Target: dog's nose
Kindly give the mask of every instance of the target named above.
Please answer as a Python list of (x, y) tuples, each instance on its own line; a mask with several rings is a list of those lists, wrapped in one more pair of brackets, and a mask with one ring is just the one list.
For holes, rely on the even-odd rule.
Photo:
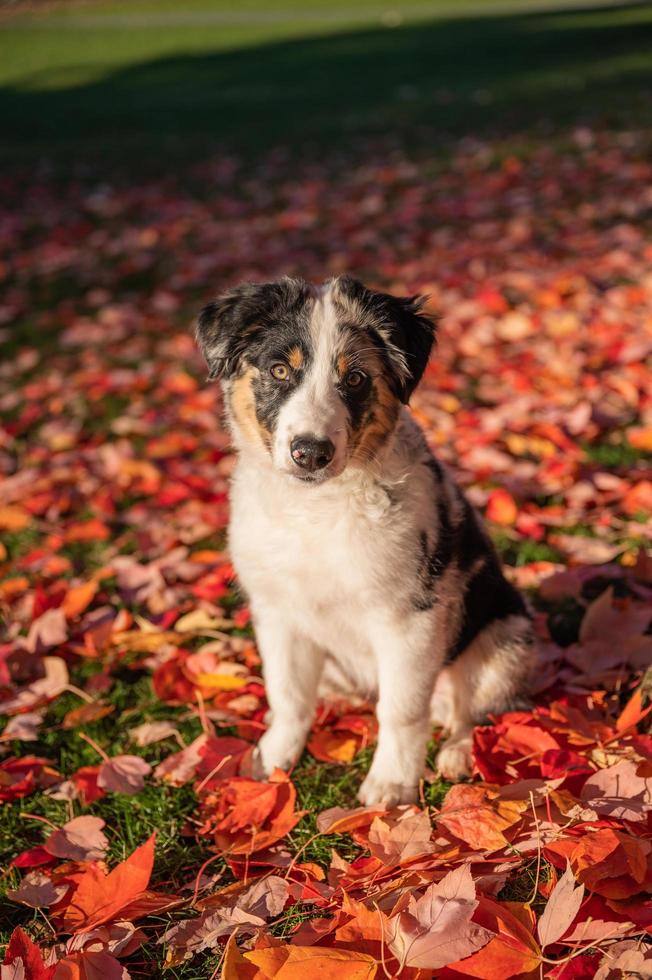
[(309, 472), (324, 468), (332, 461), (335, 451), (335, 445), (328, 439), (318, 439), (312, 436), (298, 436), (292, 440), (290, 448), (291, 458), (295, 464)]

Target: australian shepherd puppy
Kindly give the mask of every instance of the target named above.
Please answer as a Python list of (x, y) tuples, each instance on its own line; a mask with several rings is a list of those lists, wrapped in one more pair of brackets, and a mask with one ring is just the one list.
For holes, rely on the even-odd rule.
[(231, 496), (230, 551), (241, 583), (249, 596), (270, 707), (269, 726), (258, 745), (256, 764), (259, 777), (293, 766), (302, 752), (319, 697), (327, 693), (376, 700), (380, 735), (371, 767), (358, 795), (366, 805), (405, 803), (416, 799), (431, 723), (442, 725), (449, 733), (438, 754), (438, 769), (444, 778), (457, 781), (470, 773), (472, 727), (489, 713), (507, 710), (522, 691), (529, 668), (530, 621), (523, 600), (503, 575), (497, 555), (474, 509), (432, 453), (406, 406), (424, 371), (434, 339), (434, 325), (418, 298), (399, 298), (372, 290), (344, 275), (316, 288), (298, 278), (236, 287), (209, 304), (200, 315), (196, 334), (212, 378), (219, 378), (237, 457)]

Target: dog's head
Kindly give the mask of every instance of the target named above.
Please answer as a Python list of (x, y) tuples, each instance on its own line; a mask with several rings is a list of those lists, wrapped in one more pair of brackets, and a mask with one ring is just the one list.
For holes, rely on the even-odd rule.
[(374, 459), (396, 425), (401, 403), (407, 403), (425, 368), (434, 338), (434, 320), (421, 312), (422, 301), (419, 297), (401, 298), (370, 290), (353, 278), (341, 276), (316, 289), (302, 280), (285, 278), (275, 282), (244, 284), (232, 289), (204, 308), (198, 320), (197, 338), (212, 377), (222, 381), (228, 413), (239, 448), (249, 447), (270, 459), (276, 469), (309, 483), (320, 483), (343, 472), (348, 463), (361, 465)]

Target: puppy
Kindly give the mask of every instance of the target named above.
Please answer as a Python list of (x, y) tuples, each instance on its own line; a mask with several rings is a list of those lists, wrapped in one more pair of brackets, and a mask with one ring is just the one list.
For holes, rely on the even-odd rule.
[(457, 781), (471, 772), (471, 729), (489, 713), (507, 710), (523, 689), (529, 668), (530, 621), (522, 597), (504, 578), (497, 555), (475, 511), (432, 454), (406, 406), (425, 369), (434, 339), (434, 325), (418, 298), (399, 298), (372, 290), (343, 275), (317, 288), (299, 279), (240, 285), (204, 308), (198, 321), (197, 338), (212, 377), (221, 380), (227, 417), (237, 454), (231, 497), (230, 548), (239, 579), (249, 596), (270, 707), (270, 723), (256, 750), (259, 776), (291, 767), (302, 752), (319, 697), (327, 693), (375, 699), (380, 733), (372, 765), (358, 795), (364, 805), (414, 802), (424, 767), (426, 745), (432, 722), (443, 726), (450, 734), (438, 753), (438, 769), (444, 778)]

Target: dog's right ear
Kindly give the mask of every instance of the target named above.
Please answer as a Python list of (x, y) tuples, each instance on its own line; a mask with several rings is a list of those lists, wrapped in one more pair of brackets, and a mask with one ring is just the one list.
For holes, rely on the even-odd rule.
[(227, 379), (237, 373), (245, 353), (255, 341), (258, 334), (278, 323), (286, 314), (295, 312), (304, 304), (310, 292), (309, 285), (302, 280), (287, 277), (274, 282), (244, 283), (228, 291), (206, 306), (200, 313), (196, 328), (197, 342), (209, 368), (209, 379)]
[(248, 328), (253, 329), (256, 305), (253, 300), (254, 284), (243, 284), (228, 291), (217, 298), (202, 309), (197, 322), (195, 333), (198, 345), (206, 361), (209, 371), (208, 379), (227, 378), (236, 372), (246, 347)]

